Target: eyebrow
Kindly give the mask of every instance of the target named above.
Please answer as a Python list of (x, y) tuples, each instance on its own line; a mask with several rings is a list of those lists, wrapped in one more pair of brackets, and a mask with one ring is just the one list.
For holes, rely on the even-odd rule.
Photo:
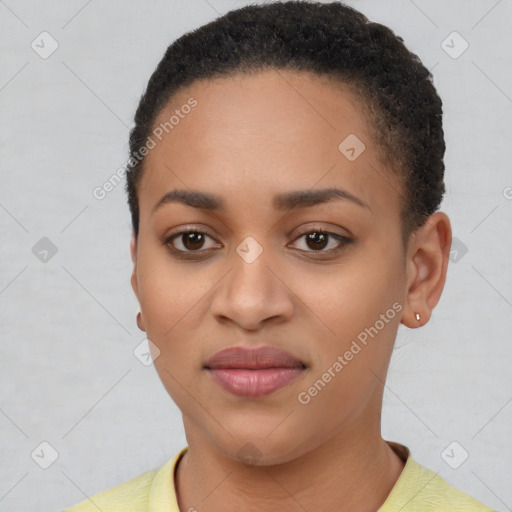
[[(274, 197), (272, 202), (275, 209), (282, 211), (289, 211), (313, 206), (337, 200), (347, 200), (361, 207), (371, 210), (368, 204), (363, 201), (349, 192), (339, 188), (327, 188), (325, 189), (292, 191), (280, 194)], [(175, 189), (165, 194), (155, 205), (152, 210), (151, 214), (164, 205), (172, 203), (180, 203), (195, 208), (207, 210), (225, 210), (225, 202), (221, 197), (213, 194), (199, 191), (194, 191)]]

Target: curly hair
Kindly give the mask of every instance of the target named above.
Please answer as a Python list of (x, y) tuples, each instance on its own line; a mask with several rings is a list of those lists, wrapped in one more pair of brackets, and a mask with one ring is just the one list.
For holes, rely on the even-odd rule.
[(405, 47), (402, 39), (386, 26), (370, 21), (360, 12), (339, 2), (326, 3), (292, 0), (259, 5), (252, 4), (230, 12), (180, 37), (169, 46), (150, 79), (138, 105), (129, 139), (130, 153), (126, 173), (126, 186), (134, 236), (138, 236), (139, 216), (137, 190), (143, 171), (144, 157), (137, 158), (159, 114), (175, 93), (196, 80), (230, 76), (235, 74), (270, 69), (306, 71), (329, 78), (355, 92), (362, 101), (363, 110), (367, 113), (373, 141), (379, 148), (379, 156), (398, 177), (402, 196), (401, 221), (404, 241), (438, 209), (444, 194), (444, 159), (445, 145), (442, 124), (442, 103), (432, 82), (432, 75), (419, 58)]

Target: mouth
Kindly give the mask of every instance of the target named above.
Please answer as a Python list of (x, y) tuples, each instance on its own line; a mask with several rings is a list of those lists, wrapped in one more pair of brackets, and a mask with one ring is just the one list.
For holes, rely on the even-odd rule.
[(268, 395), (282, 388), (301, 375), (306, 371), (307, 367), (303, 362), (288, 353), (270, 346), (249, 349), (239, 346), (229, 348), (218, 352), (208, 360), (203, 369), (207, 371), (215, 382), (225, 390), (237, 396), (249, 398), (255, 398)]

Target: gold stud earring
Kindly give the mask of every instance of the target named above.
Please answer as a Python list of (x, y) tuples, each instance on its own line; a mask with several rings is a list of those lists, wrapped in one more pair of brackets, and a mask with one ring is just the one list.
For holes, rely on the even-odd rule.
[(415, 317), (417, 321), (420, 321), (421, 317), (419, 313), (415, 313)]

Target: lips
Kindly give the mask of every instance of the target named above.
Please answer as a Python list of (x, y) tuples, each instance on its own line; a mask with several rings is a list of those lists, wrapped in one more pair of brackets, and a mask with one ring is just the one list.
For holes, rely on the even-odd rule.
[(224, 389), (235, 395), (245, 397), (259, 397), (267, 395), (285, 386), (305, 371), (306, 365), (297, 358), (286, 352), (270, 346), (249, 349), (242, 347), (231, 347), (218, 352), (207, 361), (204, 367), (212, 377), (214, 381)]
[(211, 369), (217, 369), (221, 368), (226, 369), (232, 368), (257, 370), (267, 368), (301, 368), (306, 366), (301, 361), (290, 354), (286, 352), (270, 346), (261, 347), (250, 349), (242, 347), (231, 347), (218, 352), (207, 361), (205, 367)]

